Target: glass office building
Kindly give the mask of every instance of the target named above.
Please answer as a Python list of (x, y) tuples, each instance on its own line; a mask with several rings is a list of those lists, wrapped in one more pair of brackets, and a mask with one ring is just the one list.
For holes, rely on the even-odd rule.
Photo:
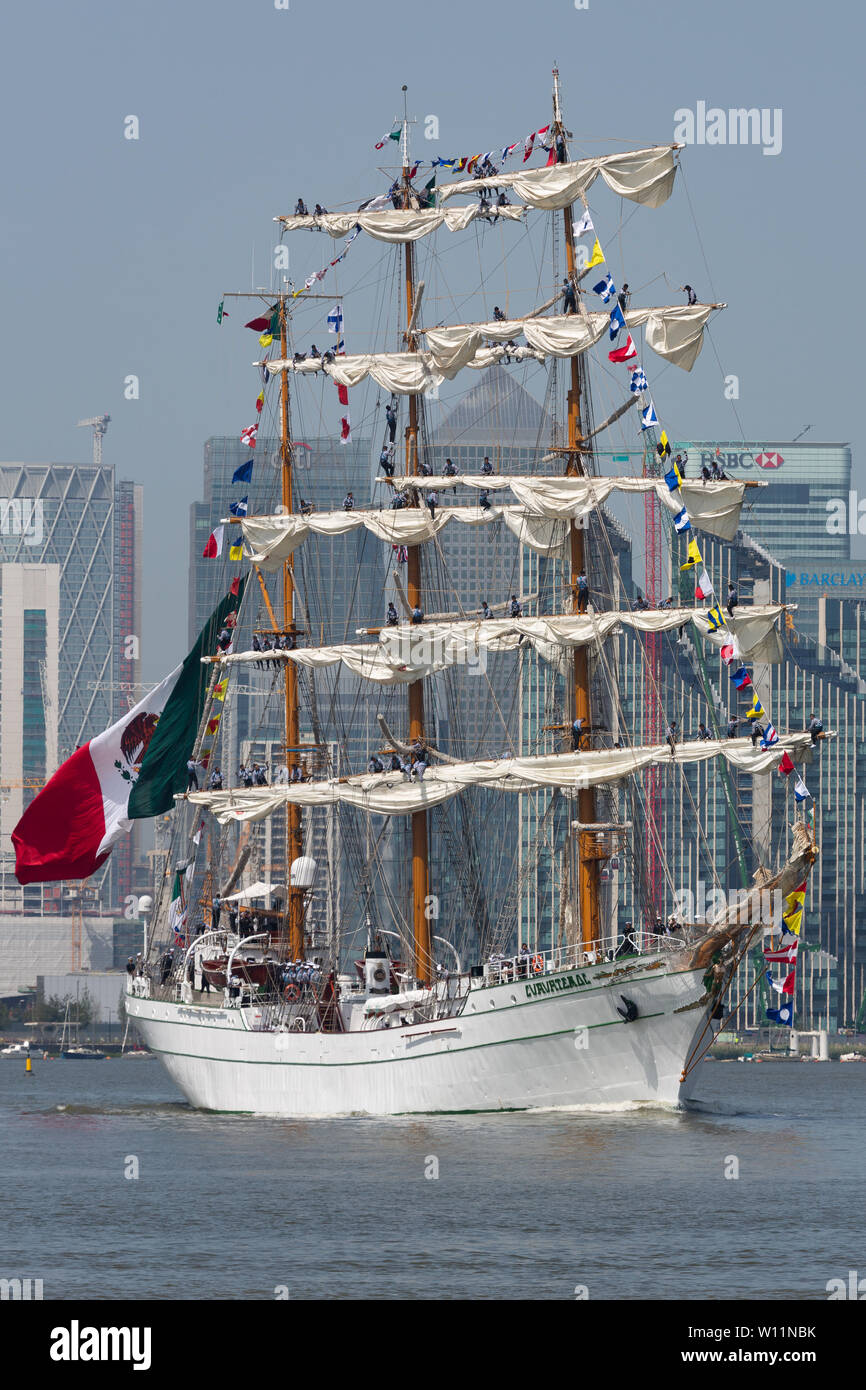
[[(10, 871), (14, 862), (6, 837), (39, 786), (73, 750), (112, 723), (139, 698), (141, 611), (141, 486), (117, 481), (112, 465), (0, 464), (0, 776), (4, 841), (0, 903), (9, 910), (59, 910), (62, 885), (32, 885), (23, 891)], [(133, 839), (110, 859), (99, 880), (104, 905), (121, 903), (131, 883)]]

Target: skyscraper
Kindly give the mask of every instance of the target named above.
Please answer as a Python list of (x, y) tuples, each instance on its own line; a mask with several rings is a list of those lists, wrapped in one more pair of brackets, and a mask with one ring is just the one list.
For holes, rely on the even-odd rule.
[[(140, 659), (141, 486), (115, 482), (114, 467), (66, 464), (0, 464), (0, 807), (1, 853), (0, 908), (31, 911), (56, 910), (62, 901), (60, 884), (19, 886), (13, 875), (14, 859), (9, 841), (10, 832), (40, 785), (75, 748), (111, 723), (135, 701)], [(131, 844), (98, 877), (104, 904), (121, 902), (130, 877)]]
[[(741, 516), (741, 529), (792, 571), (808, 568), (813, 571), (833, 570), (849, 561), (852, 530), (838, 523), (839, 503), (844, 504), (846, 524), (852, 469), (851, 447), (846, 443), (794, 442), (782, 443), (700, 441), (672, 446), (685, 454), (689, 478), (699, 478), (702, 465), (719, 464), (727, 476), (734, 480), (756, 481), (768, 485), (748, 490)], [(802, 595), (797, 625), (810, 636), (817, 639), (817, 605), (810, 592)]]

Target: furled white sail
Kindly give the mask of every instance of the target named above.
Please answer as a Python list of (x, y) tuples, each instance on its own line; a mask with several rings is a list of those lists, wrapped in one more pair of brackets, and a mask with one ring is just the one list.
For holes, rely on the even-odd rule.
[[(423, 330), (436, 368), (443, 370), (472, 363), (472, 358), (486, 339), (504, 343), (523, 336), (527, 343), (545, 356), (567, 358), (586, 351), (601, 339), (609, 327), (610, 317), (607, 312), (592, 311), (573, 315), (552, 315), (434, 328)], [(657, 306), (631, 309), (625, 315), (627, 327), (634, 330), (646, 324), (648, 344), (659, 356), (689, 371), (701, 350), (703, 330), (712, 312), (725, 306), (719, 304)]]
[(390, 772), (349, 777), (344, 780), (280, 784), (275, 786), (186, 793), (189, 802), (210, 809), (220, 824), (263, 819), (289, 803), (312, 806), (346, 803), (372, 814), (405, 815), (439, 804), (474, 786), (501, 791), (530, 792), (543, 788), (575, 791), (625, 778), (652, 766), (680, 766), (722, 757), (733, 767), (750, 774), (769, 773), (777, 767), (784, 752), (799, 762), (811, 758), (811, 736), (807, 732), (784, 735), (769, 750), (753, 747), (750, 738), (678, 744), (673, 752), (667, 744), (653, 746), (456, 763), (428, 768), (421, 780), (410, 780), (402, 773)]
[(539, 169), (504, 172), (488, 178), (457, 181), (440, 187), (437, 194), (443, 203), (456, 194), (471, 192), (487, 187), (511, 187), (524, 204), (530, 207), (550, 210), (564, 208), (586, 193), (598, 176), (618, 195), (652, 208), (660, 207), (670, 197), (675, 177), (674, 144), (555, 165)]
[(733, 540), (737, 532), (746, 483), (739, 481), (708, 483), (684, 481), (678, 493), (671, 492), (663, 478), (595, 477), (536, 477), (470, 474), (451, 477), (440, 475), (426, 479), (408, 476), (377, 480), (405, 493), (419, 487), (443, 491), (462, 485), (475, 490), (498, 491), (509, 488), (521, 503), (527, 514), (556, 519), (583, 519), (607, 500), (613, 491), (638, 494), (654, 491), (662, 503), (673, 513), (678, 513), (684, 503), (693, 525), (702, 530), (728, 540)]
[(492, 207), (485, 210), (478, 205), (472, 205), (443, 209), (407, 210), (380, 210), (318, 215), (288, 215), (274, 219), (288, 230), (323, 230), (336, 239), (345, 236), (356, 226), (375, 239), (390, 243), (414, 242), (443, 226), (450, 231), (462, 230), (476, 219), (518, 221), (522, 219), (525, 209), (519, 206)]
[[(552, 554), (565, 542), (569, 520), (585, 518), (614, 491), (641, 493), (654, 490), (667, 508), (678, 510), (663, 479), (624, 478), (509, 478), (507, 483), (519, 500), (519, 506), (492, 506), (486, 511), (469, 506), (437, 508), (434, 518), (426, 507), (407, 507), (400, 510), (363, 510), (313, 513), (308, 516), (291, 515), (255, 516), (240, 519), (243, 535), (251, 549), (251, 562), (266, 570), (276, 569), (311, 533), (336, 536), (364, 527), (379, 539), (395, 545), (416, 545), (431, 540), (449, 521), (476, 526), (502, 520), (524, 545), (540, 554)], [(743, 481), (684, 485), (684, 497), (695, 527), (729, 540), (736, 535), (745, 487)], [(454, 480), (442, 477), (394, 479), (395, 486), (403, 490), (413, 487), (439, 489), (460, 482), (481, 490), (495, 481), (500, 490), (507, 480), (471, 475)]]
[(691, 609), (609, 612), (534, 618), (469, 619), (382, 628), (376, 643), (343, 644), (263, 653), (251, 650), (220, 656), (220, 665), (239, 665), (291, 661), (302, 666), (320, 668), (342, 664), (353, 674), (380, 684), (399, 685), (422, 679), (454, 665), (478, 666), (482, 652), (516, 651), (522, 644), (529, 644), (546, 660), (556, 660), (560, 651), (597, 644), (624, 627), (646, 633), (670, 631), (691, 623), (715, 645), (721, 646), (731, 632), (736, 636), (743, 659), (765, 663), (781, 661), (782, 649), (775, 625), (785, 605), (771, 604), (736, 610), (724, 633), (712, 631), (707, 609)]
[(250, 562), (266, 571), (276, 570), (310, 534), (339, 535), (364, 527), (379, 539), (394, 545), (416, 545), (431, 540), (449, 521), (478, 526), (492, 524), (501, 520), (523, 544), (537, 553), (551, 555), (560, 549), (567, 537), (567, 523), (529, 515), (523, 507), (492, 507), (486, 511), (469, 507), (437, 509), (435, 520), (426, 508), (408, 508), (401, 511), (366, 511), (313, 513), (309, 517), (290, 515), (243, 518), (242, 523), (244, 537), (250, 548)]
[[(325, 371), (336, 383), (353, 387), (369, 376), (385, 389), (400, 394), (417, 394), (434, 389), (466, 367), (482, 369), (507, 356), (518, 361), (530, 357), (542, 362), (547, 357), (568, 358), (586, 351), (602, 338), (610, 323), (609, 314), (597, 311), (571, 315), (554, 315), (418, 330), (428, 341), (429, 351), (342, 355), (325, 362), (319, 356), (295, 360), (274, 359), (263, 364), (272, 376), (287, 367), (298, 375)], [(648, 345), (663, 359), (690, 371), (702, 347), (704, 327), (713, 311), (724, 307), (721, 303), (646, 307), (628, 311), (624, 318), (632, 330), (646, 324)], [(522, 336), (526, 344), (515, 343)]]

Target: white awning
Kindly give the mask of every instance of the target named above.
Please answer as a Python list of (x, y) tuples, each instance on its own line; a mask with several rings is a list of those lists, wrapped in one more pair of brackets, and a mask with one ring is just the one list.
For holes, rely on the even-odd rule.
[(285, 885), (281, 883), (270, 883), (258, 881), (248, 887), (221, 898), (220, 903), (224, 905), (228, 903), (265, 897), (274, 892), (280, 892), (285, 889)]

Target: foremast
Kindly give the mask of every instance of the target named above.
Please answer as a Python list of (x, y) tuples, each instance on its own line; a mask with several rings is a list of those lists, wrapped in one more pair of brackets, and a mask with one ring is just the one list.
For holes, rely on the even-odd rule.
[[(430, 983), (433, 978), (430, 920), (427, 915), (429, 903), (429, 833), (427, 810), (420, 810), (412, 814), (412, 910), (415, 978), (420, 983)], [(413, 243), (408, 239), (405, 244), (406, 339), (408, 352), (417, 352), (417, 339), (413, 330), (416, 299)], [(409, 419), (405, 434), (406, 474), (415, 476), (419, 475), (418, 422), (417, 396), (409, 395)], [(410, 684), (408, 690), (410, 742), (424, 742), (424, 682), (419, 680)], [(407, 597), (411, 608), (421, 607), (421, 546), (412, 545), (407, 548)], [(404, 113), (401, 138), (402, 168), (402, 204), (404, 209), (410, 209), (409, 125), (404, 84)]]
[[(594, 832), (583, 827), (596, 825), (596, 798), (593, 788), (581, 788), (578, 792), (578, 864), (577, 881), (582, 941), (586, 947), (601, 937), (599, 902), (599, 861), (602, 856)], [(581, 356), (577, 354), (570, 357), (570, 385), (567, 398), (567, 422), (566, 475), (571, 476), (586, 476), (583, 455), (581, 404), (584, 382)], [(591, 729), (589, 647), (575, 648), (573, 660), (574, 717), (583, 721), (582, 728)], [(578, 576), (583, 573), (588, 575), (584, 528), (571, 519), (569, 525), (572, 613), (579, 612)], [(578, 286), (572, 206), (567, 204), (563, 211), (567, 275), (577, 295)], [(554, 68), (552, 146), (567, 153), (567, 134), (561, 116), (558, 68)]]

